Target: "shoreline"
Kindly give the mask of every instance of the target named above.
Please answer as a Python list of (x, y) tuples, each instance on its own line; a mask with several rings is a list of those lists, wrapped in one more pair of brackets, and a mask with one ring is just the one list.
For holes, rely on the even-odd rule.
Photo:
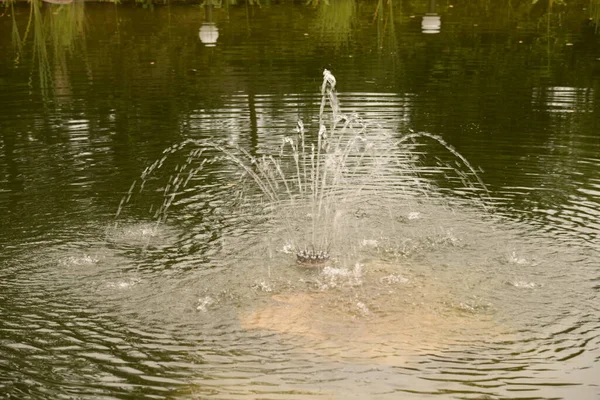
[[(200, 6), (201, 4), (199, 0), (158, 0), (155, 2), (151, 1), (131, 0), (120, 0), (116, 1), (110, 0), (38, 0), (45, 4), (55, 5), (64, 5), (76, 3), (87, 3), (100, 4), (104, 3), (109, 4), (124, 5), (133, 4), (152, 3), (153, 6), (166, 6), (175, 4), (180, 5), (196, 5)], [(31, 0), (0, 0), (0, 7), (7, 7), (12, 4), (19, 5), (27, 5), (31, 3)]]

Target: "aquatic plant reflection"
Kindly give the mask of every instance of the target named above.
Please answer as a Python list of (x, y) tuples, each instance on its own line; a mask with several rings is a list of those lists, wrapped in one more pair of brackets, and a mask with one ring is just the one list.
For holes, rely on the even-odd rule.
[[(12, 17), (12, 42), (15, 53), (15, 63), (19, 65), (23, 52), (25, 51), (30, 32), (32, 36), (32, 65), (29, 86), (33, 88), (34, 84), (38, 84), (43, 98), (47, 100), (52, 89), (56, 89), (55, 95), (70, 95), (69, 75), (67, 70), (68, 56), (74, 54), (78, 44), (80, 44), (80, 50), (85, 54), (85, 43), (84, 39), (85, 27), (84, 1), (53, 1), (31, 0), (30, 5), (30, 14), (23, 38), (21, 37), (12, 4), (10, 4)], [(37, 72), (37, 78), (33, 77)]]
[(598, 32), (600, 25), (600, 0), (590, 0), (590, 18), (593, 23), (595, 26), (596, 32)]
[(14, 4), (15, 0), (7, 2), (6, 7), (10, 9), (12, 28), (11, 26), (11, 39), (13, 48), (15, 52), (15, 58), (14, 63), (19, 64), (22, 51), (23, 51), (22, 41), (16, 21), (15, 16)]
[(378, 49), (383, 50), (387, 43), (389, 48), (389, 52), (393, 54), (397, 51), (397, 42), (395, 26), (395, 20), (394, 15), (395, 11), (393, 5), (394, 4), (393, 0), (378, 0), (374, 15), (374, 19), (377, 24)]
[(356, 12), (357, 8), (355, 0), (331, 0), (327, 2), (321, 1), (316, 3), (318, 8), (316, 20), (316, 26), (322, 37), (326, 37), (330, 39), (335, 46), (338, 47), (347, 44), (351, 35), (352, 30), (356, 20)]
[[(41, 0), (32, 0), (30, 4), (33, 23), (33, 66), (37, 61), (39, 83), (42, 95), (45, 99), (48, 95), (48, 90), (52, 83), (52, 76), (49, 59), (48, 50), (46, 43), (46, 33), (44, 29), (44, 25)], [(30, 78), (29, 85), (33, 87), (33, 69)]]

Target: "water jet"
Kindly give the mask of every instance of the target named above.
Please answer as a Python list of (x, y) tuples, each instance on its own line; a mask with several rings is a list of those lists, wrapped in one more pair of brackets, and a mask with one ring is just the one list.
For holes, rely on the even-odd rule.
[[(365, 120), (357, 113), (342, 112), (336, 89), (337, 80), (330, 71), (324, 69), (317, 118), (310, 123), (317, 125), (312, 133), (299, 118), (294, 132), (282, 138), (278, 148), (260, 153), (217, 139), (188, 139), (164, 150), (163, 156), (147, 168), (123, 198), (117, 212), (118, 217), (135, 192), (142, 192), (147, 185), (156, 180), (153, 176), (174, 157), (180, 157), (167, 183), (157, 188), (163, 195), (161, 206), (150, 206), (157, 225), (165, 223), (173, 206), (192, 208), (189, 201), (177, 201), (183, 194), (201, 187), (201, 192), (216, 191), (206, 195), (207, 202), (219, 198), (219, 204), (202, 215), (201, 223), (209, 230), (215, 226), (228, 227), (221, 221), (253, 221), (252, 225), (261, 227), (256, 239), (264, 238), (272, 246), (270, 251), (294, 255), (296, 264), (309, 268), (323, 267), (332, 262), (353, 265), (362, 243), (377, 242), (383, 233), (397, 232), (402, 221), (408, 221), (415, 212), (409, 205), (417, 201), (433, 201), (437, 193), (430, 180), (423, 178), (413, 148), (416, 141), (423, 139), (437, 143), (467, 169), (461, 176), (462, 181), (485, 190), (485, 186), (469, 162), (440, 137), (424, 132), (401, 135), (388, 131), (376, 123)], [(228, 174), (228, 184), (208, 185), (205, 179), (214, 169)], [(212, 236), (228, 236), (223, 231)]]

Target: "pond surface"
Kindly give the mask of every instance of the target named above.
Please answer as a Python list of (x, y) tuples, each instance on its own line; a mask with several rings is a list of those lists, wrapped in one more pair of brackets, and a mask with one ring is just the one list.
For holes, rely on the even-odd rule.
[[(194, 5), (147, 8), (108, 4), (3, 8), (0, 32), (0, 398), (144, 398), (299, 399), (314, 398), (599, 399), (600, 389), (600, 41), (584, 10), (549, 14), (444, 3), (431, 10), (426, 2), (334, 2), (309, 5), (292, 3), (224, 6), (210, 11)], [(335, 75), (338, 99), (320, 111), (324, 69)], [(296, 252), (324, 251), (329, 260), (319, 265), (298, 263)], [(422, 33), (422, 16), (433, 11), (441, 16), (440, 33)], [(325, 126), (324, 146), (319, 147), (319, 119)]]

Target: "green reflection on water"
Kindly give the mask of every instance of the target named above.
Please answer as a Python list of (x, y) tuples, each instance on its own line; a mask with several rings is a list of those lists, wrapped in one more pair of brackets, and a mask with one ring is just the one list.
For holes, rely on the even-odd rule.
[(597, 33), (600, 25), (600, 0), (590, 0), (590, 7), (589, 5), (590, 13), (590, 17), (595, 26), (596, 31)]
[(315, 4), (318, 10), (315, 23), (316, 29), (323, 36), (330, 36), (332, 43), (337, 47), (347, 44), (350, 39), (351, 33), (353, 28), (356, 23), (356, 19), (357, 5), (355, 0), (332, 0), (326, 1), (310, 0), (308, 4)]
[[(198, 31), (204, 18), (204, 9), (196, 6), (157, 7), (153, 13), (123, 5), (74, 3), (67, 5), (47, 5), (35, 0), (20, 17), (11, 11), (12, 28), (6, 31), (5, 39), (11, 38), (20, 68), (29, 70), (30, 96), (58, 104), (76, 98), (83, 114), (95, 116), (101, 129), (115, 125), (115, 147), (135, 152), (141, 143), (156, 141), (154, 153), (176, 140), (194, 133), (187, 123), (202, 113), (222, 109), (233, 93), (248, 95), (246, 105), (235, 111), (251, 122), (253, 132), (257, 131), (261, 116), (260, 95), (273, 94), (273, 108), (289, 107), (281, 93), (312, 93), (322, 66), (341, 72), (343, 90), (409, 93), (420, 100), (410, 104), (410, 127), (451, 134), (474, 120), (483, 133), (532, 130), (530, 115), (541, 115), (535, 122), (546, 128), (555, 122), (531, 94), (537, 87), (562, 86), (574, 88), (593, 87), (595, 66), (587, 61), (599, 37), (579, 33), (589, 11), (575, 8), (581, 2), (556, 5), (549, 15), (547, 2), (540, 17), (534, 17), (531, 2), (471, 2), (463, 8), (439, 1), (435, 9), (442, 17), (442, 33), (433, 37), (420, 34), (419, 16), (429, 10), (429, 1), (316, 1), (298, 4), (250, 3), (223, 1), (212, 13), (221, 33), (216, 48), (205, 48), (198, 39)], [(588, 112), (575, 115), (570, 119), (593, 129), (596, 115)], [(583, 106), (593, 109), (600, 91), (591, 90)], [(486, 152), (467, 155), (477, 165), (486, 165)], [(455, 132), (457, 148), (467, 140)], [(524, 156), (530, 149), (514, 148)], [(21, 108), (29, 103), (21, 98)], [(400, 122), (397, 130), (407, 129)]]
[[(72, 54), (76, 51), (85, 52), (85, 22), (84, 1), (67, 4), (45, 4), (40, 0), (31, 0), (29, 4), (29, 14), (25, 30), (22, 38), (15, 15), (14, 4), (10, 3), (12, 22), (11, 38), (15, 56), (14, 61), (16, 65), (20, 64), (24, 52), (31, 50), (31, 72), (28, 85), (33, 89), (37, 84), (43, 98), (47, 100), (51, 94), (55, 94), (54, 90), (59, 92), (68, 86), (67, 55)], [(32, 36), (31, 49), (27, 48), (30, 35)]]

